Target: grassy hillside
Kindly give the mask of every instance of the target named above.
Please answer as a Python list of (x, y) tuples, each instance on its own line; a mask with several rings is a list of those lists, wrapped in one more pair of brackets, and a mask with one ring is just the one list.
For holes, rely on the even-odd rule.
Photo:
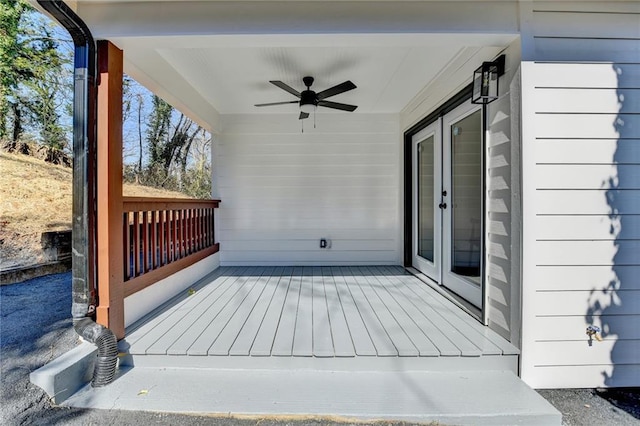
[[(50, 164), (33, 157), (17, 154), (11, 154), (0, 151), (0, 263), (3, 267), (15, 265), (36, 263), (40, 261), (40, 233), (48, 231), (71, 229), (72, 173), (70, 168)], [(184, 194), (136, 185), (126, 184), (123, 189), (125, 196), (165, 197), (170, 198), (188, 198)]]

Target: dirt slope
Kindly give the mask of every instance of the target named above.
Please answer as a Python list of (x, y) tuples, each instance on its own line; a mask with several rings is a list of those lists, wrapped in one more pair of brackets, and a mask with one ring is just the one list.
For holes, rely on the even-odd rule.
[[(0, 268), (37, 263), (43, 260), (40, 245), (41, 232), (71, 229), (72, 177), (72, 169), (65, 167), (51, 164), (30, 156), (18, 154), (11, 154), (0, 151)], [(123, 189), (125, 196), (135, 196), (181, 198), (188, 198), (184, 194), (136, 185), (126, 184)]]

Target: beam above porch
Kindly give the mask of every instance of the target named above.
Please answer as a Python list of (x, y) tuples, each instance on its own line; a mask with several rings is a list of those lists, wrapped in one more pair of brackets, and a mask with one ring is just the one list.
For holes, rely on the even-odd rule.
[(208, 34), (272, 34), (363, 33), (418, 33), (422, 32), (449, 33), (461, 32), (468, 33), (517, 33), (519, 13), (518, 1), (489, 1), (479, 0), (457, 1), (302, 1), (204, 1), (174, 2), (153, 0), (128, 2), (118, 0), (96, 2), (80, 0), (76, 2), (78, 13), (97, 36), (156, 36), (166, 34), (185, 35)]

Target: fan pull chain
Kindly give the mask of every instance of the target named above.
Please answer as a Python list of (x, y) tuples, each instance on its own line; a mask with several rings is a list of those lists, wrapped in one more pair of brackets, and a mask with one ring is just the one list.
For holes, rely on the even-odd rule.
[(314, 109), (313, 115), (314, 119), (314, 130), (316, 127), (316, 109), (318, 108)]

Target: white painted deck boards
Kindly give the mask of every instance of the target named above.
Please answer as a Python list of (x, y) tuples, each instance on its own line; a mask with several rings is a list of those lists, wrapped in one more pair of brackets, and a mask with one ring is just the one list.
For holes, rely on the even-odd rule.
[(361, 267), (221, 267), (193, 287), (196, 293), (181, 295), (129, 329), (126, 339), (131, 356), (158, 355), (257, 357), (332, 358), (419, 357), (474, 357), (518, 354), (515, 347), (465, 313), (422, 282), (398, 266), (365, 266)]

